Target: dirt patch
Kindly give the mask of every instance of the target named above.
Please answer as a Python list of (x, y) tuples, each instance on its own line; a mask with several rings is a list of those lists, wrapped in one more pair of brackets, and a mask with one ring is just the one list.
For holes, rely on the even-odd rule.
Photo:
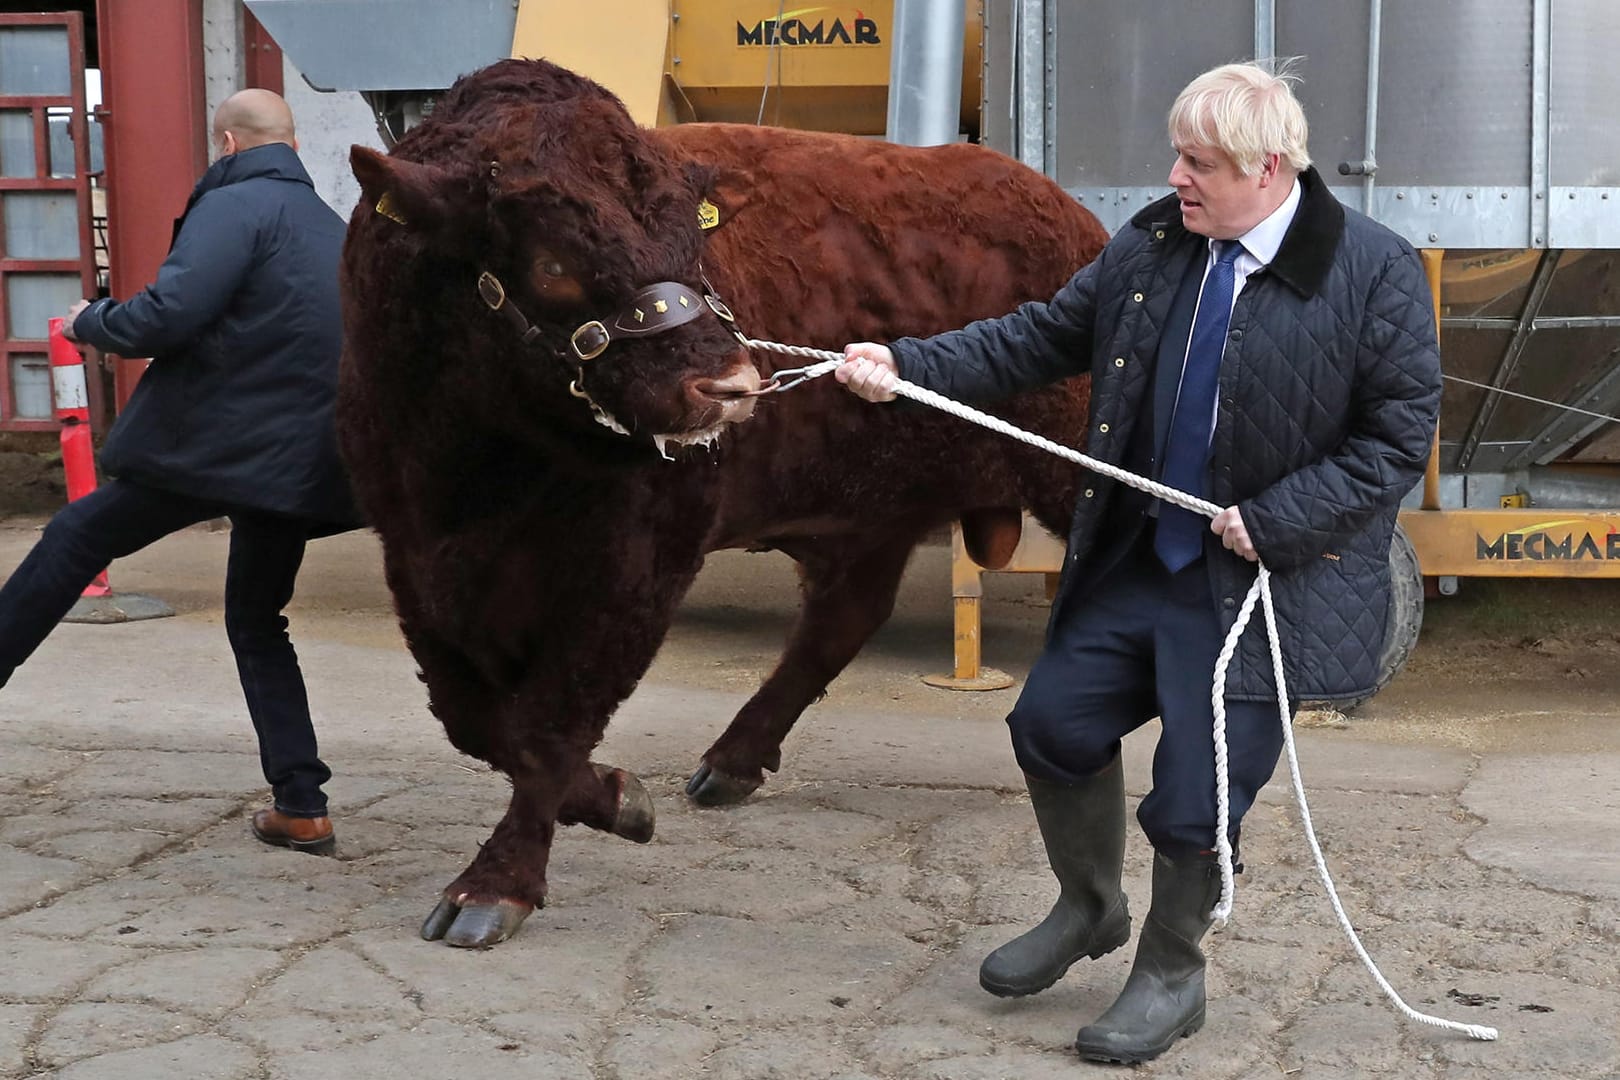
[(0, 450), (0, 517), (50, 515), (66, 503), (65, 476), (59, 451)]

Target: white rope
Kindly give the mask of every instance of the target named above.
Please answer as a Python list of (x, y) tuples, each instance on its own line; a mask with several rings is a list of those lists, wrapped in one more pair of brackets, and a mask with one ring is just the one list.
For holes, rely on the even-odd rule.
[[(1233, 910), (1235, 888), (1229, 835), (1229, 791), (1225, 696), (1226, 672), (1258, 601), (1263, 608), (1286, 751), (1302, 823), (1319, 875), (1344, 934), (1380, 989), (1404, 1016), (1424, 1024), (1461, 1033), (1476, 1040), (1491, 1041), (1498, 1038), (1497, 1028), (1448, 1020), (1412, 1009), (1386, 980), (1362, 944), (1340, 900), (1317, 839), (1307, 803), (1293, 737), (1282, 652), (1270, 584), (1271, 572), (1262, 564), (1217, 657), (1212, 686), (1217, 815), (1215, 842), (1221, 876), (1221, 894), (1210, 918), (1223, 927)], [(895, 393), (1052, 453), (1180, 507), (1213, 518), (1222, 507), (1093, 458), (909, 382), (897, 380)], [(799, 372), (805, 381), (829, 374), (845, 360), (841, 353), (750, 339), (748, 347), (819, 361)]]

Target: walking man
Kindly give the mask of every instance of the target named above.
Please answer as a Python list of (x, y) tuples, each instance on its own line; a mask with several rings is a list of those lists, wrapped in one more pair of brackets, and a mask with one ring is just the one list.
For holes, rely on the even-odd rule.
[(154, 357), (104, 444), (100, 464), (113, 479), (61, 510), (0, 591), (0, 686), (32, 654), (102, 567), (186, 526), (217, 517), (230, 518), (231, 536), (225, 593), (225, 622), (274, 805), (253, 815), (252, 830), (265, 843), (330, 854), (335, 843), (323, 786), (332, 774), (319, 757), (303, 679), (282, 611), (290, 600), (307, 539), (352, 527), (357, 521), (334, 442), (333, 415), (340, 337), (337, 270), (345, 223), (321, 201), (297, 155), (293, 118), (283, 98), (255, 88), (233, 95), (218, 108), (211, 131), (217, 160), (196, 185), (156, 281), (128, 301), (79, 301), (68, 314), (64, 332), (72, 340), (125, 356)]

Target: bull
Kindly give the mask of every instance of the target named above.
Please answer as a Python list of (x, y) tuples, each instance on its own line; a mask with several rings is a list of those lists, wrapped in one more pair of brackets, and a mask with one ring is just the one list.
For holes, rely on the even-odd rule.
[[(826, 378), (781, 396), (756, 393), (793, 360), (747, 351), (741, 335), (836, 348), (846, 341), (931, 334), (1051, 296), (1107, 239), (1096, 220), (1048, 179), (995, 152), (969, 145), (911, 149), (844, 136), (715, 123), (646, 130), (599, 84), (545, 62), (508, 60), (462, 78), (388, 155), (355, 146), (350, 161), (363, 193), (351, 219), (343, 262), (345, 345), (338, 405), (339, 440), (359, 499), (379, 537), (402, 632), (451, 744), (511, 778), (512, 802), (490, 838), (425, 920), (424, 938), (483, 948), (508, 937), (546, 896), (546, 865), (557, 826), (577, 823), (645, 843), (654, 832), (653, 800), (633, 774), (590, 760), (609, 719), (649, 666), (707, 552), (727, 548), (783, 551), (799, 565), (803, 605), (778, 665), (703, 756), (686, 792), (702, 805), (739, 802), (779, 766), (783, 737), (889, 615), (908, 554), (930, 531), (960, 519), (972, 551), (989, 566), (1009, 557), (1023, 509), (1062, 535), (1078, 493), (1075, 467), (926, 409), (863, 405)], [(1000, 405), (1013, 423), (1071, 443), (1083, 434), (1088, 387), (1081, 378)]]

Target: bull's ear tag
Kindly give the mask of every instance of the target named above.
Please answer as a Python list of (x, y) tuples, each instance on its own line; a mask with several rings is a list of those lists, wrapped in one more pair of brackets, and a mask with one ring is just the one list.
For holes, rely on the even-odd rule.
[(700, 203), (698, 209), (698, 222), (701, 230), (708, 230), (717, 227), (720, 222), (720, 215), (718, 207), (705, 198)]
[(376, 213), (402, 225), (407, 223), (405, 217), (394, 207), (390, 192), (384, 192), (375, 205), (374, 209)]

